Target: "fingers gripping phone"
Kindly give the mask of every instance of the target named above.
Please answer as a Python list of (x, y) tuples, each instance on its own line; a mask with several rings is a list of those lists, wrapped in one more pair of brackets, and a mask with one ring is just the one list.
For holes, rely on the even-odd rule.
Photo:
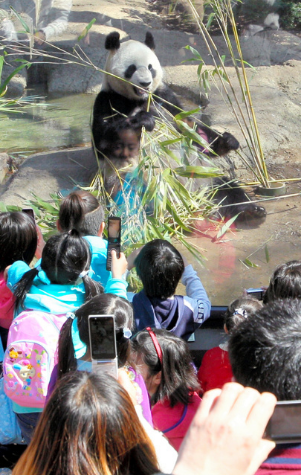
[(121, 218), (117, 217), (109, 217), (108, 220), (108, 247), (107, 254), (106, 269), (111, 272), (111, 263), (112, 261), (111, 252), (114, 248), (117, 254), (117, 258), (121, 257), (120, 256), (121, 246)]
[(117, 347), (116, 342), (115, 323), (115, 319), (114, 315), (89, 315), (88, 321), (90, 345), (90, 350), (92, 362), (92, 370), (102, 371), (109, 374), (117, 379), (118, 373)]
[(277, 443), (301, 443), (301, 400), (296, 400), (294, 401), (281, 401), (276, 404), (274, 412), (267, 426), (265, 433), (265, 437), (271, 439)]

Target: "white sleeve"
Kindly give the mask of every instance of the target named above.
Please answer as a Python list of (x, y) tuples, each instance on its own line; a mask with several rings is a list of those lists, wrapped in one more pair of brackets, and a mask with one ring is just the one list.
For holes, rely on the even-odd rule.
[(194, 311), (194, 321), (201, 324), (210, 317), (211, 303), (203, 286), (200, 279), (197, 274), (197, 272), (193, 268), (191, 264), (185, 267), (184, 272), (182, 276), (182, 282), (186, 287), (186, 293), (187, 297), (184, 298), (187, 303), (191, 306)]
[(147, 422), (142, 413), (142, 409), (140, 405), (136, 405), (135, 408), (139, 419), (144, 429), (154, 446), (160, 470), (165, 473), (171, 473), (176, 463), (178, 455), (177, 451), (170, 445), (168, 441), (165, 437), (160, 431), (156, 430)]

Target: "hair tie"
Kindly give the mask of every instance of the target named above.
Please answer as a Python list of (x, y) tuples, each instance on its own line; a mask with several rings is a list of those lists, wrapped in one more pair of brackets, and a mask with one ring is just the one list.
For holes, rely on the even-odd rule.
[(86, 276), (86, 274), (87, 276), (89, 272), (89, 268), (88, 270), (84, 270), (79, 274), (78, 278), (82, 278)]
[(72, 312), (67, 312), (66, 315), (67, 318), (71, 318), (73, 321), (76, 317), (76, 315)]
[(154, 332), (153, 331), (150, 327), (145, 328), (148, 332), (152, 340), (157, 354), (160, 361), (162, 367), (163, 361), (163, 355), (161, 347)]
[(123, 330), (123, 335), (126, 339), (130, 339), (132, 335), (132, 333), (130, 329), (126, 327), (124, 327)]
[(248, 316), (247, 311), (241, 308), (237, 308), (239, 309), (235, 309), (233, 315), (239, 315), (243, 317), (243, 318), (247, 318)]
[(41, 267), (41, 263), (39, 263), (35, 268), (38, 272), (34, 279), (35, 282), (37, 278), (38, 279), (44, 284), (47, 285), (51, 284), (51, 282), (47, 276), (45, 272)]

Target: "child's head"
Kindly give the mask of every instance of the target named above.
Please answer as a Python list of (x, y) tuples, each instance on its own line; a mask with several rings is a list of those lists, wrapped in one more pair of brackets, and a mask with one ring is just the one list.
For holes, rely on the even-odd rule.
[(144, 112), (131, 117), (120, 117), (116, 119), (108, 121), (104, 126), (103, 134), (104, 138), (101, 143), (101, 151), (110, 159), (116, 159), (127, 160), (139, 156), (141, 134), (143, 125), (149, 131), (153, 130), (154, 126), (154, 119), (150, 116), (147, 115), (147, 119), (144, 118), (145, 113)]
[(160, 239), (155, 239), (144, 246), (136, 258), (135, 263), (137, 273), (143, 284), (144, 290), (147, 296), (151, 298), (154, 297), (166, 299), (174, 295), (178, 284), (184, 271), (184, 262), (181, 255), (177, 249), (171, 244), (168, 241)]
[(28, 264), (32, 261), (37, 247), (37, 233), (35, 224), (31, 218), (26, 213), (18, 212), (4, 212), (0, 214), (0, 272), (4, 271), (6, 267), (18, 260), (22, 260)]
[(149, 328), (136, 334), (132, 341), (132, 345), (133, 351), (136, 355), (136, 363), (143, 377), (153, 404), (168, 398), (172, 407), (178, 402), (185, 404), (189, 403), (189, 397), (190, 393), (199, 389), (195, 371), (189, 351), (187, 343), (166, 330)]
[[(88, 324), (88, 319), (89, 315), (115, 315), (115, 324), (118, 359), (118, 366), (121, 367), (128, 361), (130, 354), (130, 342), (129, 338), (133, 325), (133, 313), (132, 306), (127, 300), (112, 294), (107, 293), (92, 298), (80, 307), (75, 313), (75, 319), (69, 318), (62, 328), (59, 341), (59, 372), (60, 376), (67, 372), (75, 370), (77, 365), (76, 360), (82, 357), (90, 347)], [(75, 336), (78, 332), (79, 339)]]
[(104, 226), (104, 212), (103, 208), (95, 197), (89, 192), (82, 190), (76, 190), (68, 195), (61, 203), (59, 213), (59, 218), (57, 223), (59, 231), (66, 232), (72, 229), (76, 229), (81, 235), (101, 236)]
[(42, 258), (40, 268), (37, 267), (26, 272), (16, 286), (14, 293), (16, 297), (16, 307), (23, 306), (24, 300), (36, 276), (43, 284), (58, 284), (63, 285), (76, 283), (79, 278), (82, 278), (85, 287), (86, 295), (86, 299), (103, 292), (101, 285), (94, 281), (88, 276), (91, 260), (91, 254), (89, 244), (85, 239), (81, 238), (76, 230), (52, 236), (51, 236), (45, 245), (42, 254)]
[(268, 287), (265, 293), (263, 298), (263, 302), (266, 303), (277, 299), (294, 298), (301, 298), (301, 261), (294, 260), (278, 266), (275, 270), (272, 276)]
[(14, 470), (16, 475), (45, 473), (50, 474), (118, 474), (122, 475), (138, 473), (142, 475), (150, 475), (159, 471), (153, 446), (151, 442), (139, 421), (136, 411), (128, 393), (115, 379), (108, 375), (78, 371), (67, 375), (57, 384), (41, 416), (32, 441), (27, 451), (17, 464)]
[(255, 298), (250, 296), (244, 296), (231, 302), (224, 316), (224, 327), (226, 332), (231, 332), (236, 326), (247, 318), (252, 314), (258, 311), (262, 308), (263, 304), (262, 302)]

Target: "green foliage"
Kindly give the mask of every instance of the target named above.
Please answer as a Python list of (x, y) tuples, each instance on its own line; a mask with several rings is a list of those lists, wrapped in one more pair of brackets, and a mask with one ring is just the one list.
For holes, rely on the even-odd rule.
[(301, 30), (301, 5), (300, 0), (290, 1), (283, 0), (283, 4), (281, 10), (280, 20), (280, 24), (282, 28), (287, 30), (292, 29), (296, 29)]
[[(183, 127), (180, 132), (174, 125), (163, 117), (157, 120), (155, 130), (150, 134), (144, 131), (143, 135), (139, 165), (133, 175), (130, 184), (125, 186), (121, 177), (123, 205), (116, 205), (108, 194), (106, 196), (111, 214), (120, 216), (122, 220), (123, 242), (128, 253), (147, 242), (156, 238), (175, 240), (184, 245), (195, 258), (202, 262), (202, 257), (198, 248), (188, 243), (186, 239), (187, 233), (191, 233), (194, 229), (194, 219), (203, 219), (209, 216), (215, 206), (207, 197), (208, 191), (204, 185), (198, 189), (195, 183), (196, 178), (210, 178), (221, 174), (218, 168), (213, 165), (205, 155), (200, 154), (193, 144), (194, 140), (202, 141), (199, 135), (185, 123), (180, 120), (184, 116), (180, 114), (174, 118), (177, 126), (181, 123)], [(101, 171), (92, 184), (92, 189), (96, 189), (102, 200), (105, 195)]]

